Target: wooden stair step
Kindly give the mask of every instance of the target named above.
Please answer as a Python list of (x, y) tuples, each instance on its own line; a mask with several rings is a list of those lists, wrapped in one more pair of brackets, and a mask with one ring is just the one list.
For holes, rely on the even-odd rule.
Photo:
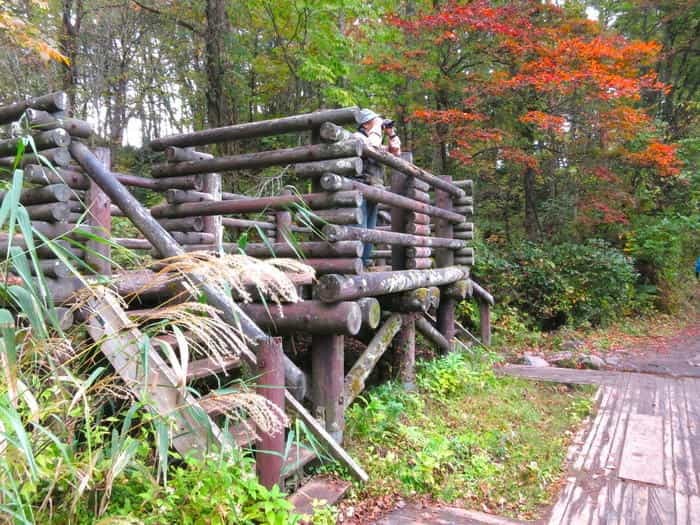
[(186, 377), (188, 381), (200, 379), (218, 374), (227, 372), (241, 365), (241, 360), (239, 356), (232, 356), (216, 360), (212, 358), (204, 358), (189, 362)]
[(313, 460), (317, 459), (317, 455), (313, 450), (295, 443), (291, 445), (282, 465), (281, 472), (281, 478), (286, 479), (302, 469)]
[(323, 476), (314, 478), (302, 486), (293, 494), (287, 499), (294, 505), (295, 512), (309, 516), (313, 514), (313, 505), (314, 501), (323, 502), (328, 505), (332, 505), (339, 501), (345, 494), (351, 486), (350, 482), (330, 477)]

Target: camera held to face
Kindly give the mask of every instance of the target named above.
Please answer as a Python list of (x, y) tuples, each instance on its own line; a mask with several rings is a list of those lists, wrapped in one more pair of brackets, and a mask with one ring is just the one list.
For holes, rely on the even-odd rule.
[(389, 119), (385, 119), (384, 121), (383, 119), (382, 126), (381, 124), (382, 129), (386, 129), (393, 128), (394, 126), (394, 121)]

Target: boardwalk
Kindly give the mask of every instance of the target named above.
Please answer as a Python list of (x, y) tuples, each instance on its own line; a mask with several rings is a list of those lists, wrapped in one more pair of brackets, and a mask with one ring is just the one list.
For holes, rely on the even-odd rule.
[[(529, 379), (579, 384), (598, 384), (597, 399), (599, 405), (594, 419), (574, 441), (569, 451), (569, 473), (564, 487), (549, 516), (539, 522), (551, 525), (656, 524), (700, 525), (700, 379), (695, 377), (680, 377), (637, 373), (538, 368), (511, 365), (501, 369), (501, 373)], [(467, 513), (457, 509), (418, 509), (409, 507), (392, 513), (379, 523), (386, 525), (416, 523), (475, 524), (498, 523), (514, 523), (496, 517)]]
[(550, 368), (538, 369), (514, 366), (505, 368), (504, 373), (535, 379), (573, 383), (602, 384), (597, 393), (599, 407), (593, 423), (572, 446), (569, 452), (570, 470), (566, 485), (547, 522), (552, 525), (565, 524), (700, 524), (700, 379), (633, 373), (581, 371)]

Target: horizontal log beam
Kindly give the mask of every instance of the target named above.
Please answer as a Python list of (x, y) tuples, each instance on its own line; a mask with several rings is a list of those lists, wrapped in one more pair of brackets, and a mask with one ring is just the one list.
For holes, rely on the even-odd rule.
[(324, 122), (319, 129), (319, 135), (321, 140), (329, 142), (336, 142), (352, 138), (353, 132), (349, 131), (342, 127), (337, 125), (332, 122)]
[[(66, 202), (70, 200), (73, 194), (72, 190), (66, 184), (56, 184), (42, 187), (25, 189), (20, 192), (20, 203), (24, 205), (42, 204), (56, 202)], [(0, 202), (5, 199), (7, 192), (3, 191), (0, 194)]]
[(352, 157), (348, 158), (343, 158), (296, 164), (294, 167), (294, 172), (297, 176), (310, 177), (321, 177), (325, 172), (330, 172), (342, 175), (356, 176), (361, 174), (363, 170), (363, 162), (361, 157)]
[(149, 145), (152, 150), (160, 151), (169, 146), (185, 147), (205, 145), (257, 137), (310, 130), (319, 126), (327, 121), (335, 122), (339, 124), (347, 124), (355, 122), (356, 107), (338, 109), (323, 110), (312, 113), (262, 121), (234, 125), (175, 135), (152, 140)]
[(240, 305), (241, 309), (255, 322), (263, 329), (275, 335), (289, 335), (303, 333), (307, 333), (315, 335), (356, 335), (360, 329), (362, 321), (362, 314), (360, 306), (355, 302), (341, 302), (330, 305), (319, 301), (302, 301), (297, 303), (278, 305), (271, 304), (267, 305), (250, 303)]
[[(37, 154), (31, 153), (25, 153), (19, 161), (19, 165), (23, 167), (30, 164), (35, 164), (45, 162), (40, 158), (42, 157), (54, 166), (65, 167), (69, 165), (72, 159), (68, 149), (64, 147), (59, 147), (41, 151)], [(15, 165), (16, 157), (12, 156), (0, 158), (0, 166), (7, 167), (12, 167)]]
[(170, 162), (180, 162), (198, 160), (204, 160), (213, 158), (212, 154), (197, 151), (191, 148), (180, 148), (175, 146), (171, 146), (165, 149), (165, 153), (166, 159)]
[(258, 228), (264, 230), (276, 230), (276, 224), (271, 222), (251, 220), (231, 218), (224, 217), (222, 220), (222, 225), (224, 228), (235, 229), (253, 229)]
[[(361, 193), (366, 199), (371, 201), (385, 204), (391, 207), (396, 207), (435, 217), (442, 218), (448, 221), (456, 223), (462, 223), (466, 219), (462, 215), (411, 199), (376, 186), (371, 186), (355, 180), (346, 179), (341, 182), (353, 188)], [(337, 183), (336, 176), (329, 174), (321, 177), (321, 184), (323, 188), (327, 190)]]
[(435, 237), (426, 237), (381, 230), (377, 229), (370, 230), (361, 228), (348, 226), (326, 225), (323, 229), (323, 234), (330, 242), (354, 240), (378, 244), (382, 244), (410, 246), (436, 247), (454, 249), (459, 249), (465, 247), (465, 242), (461, 240)]
[(412, 176), (429, 184), (435, 188), (440, 189), (453, 196), (458, 197), (462, 197), (466, 195), (464, 191), (453, 184), (442, 179), (426, 171), (403, 159), (388, 152), (377, 149), (367, 144), (363, 144), (363, 156), (367, 157), (407, 175)]
[[(36, 149), (41, 151), (42, 150), (60, 147), (66, 147), (70, 144), (71, 138), (69, 134), (64, 129), (56, 129), (42, 132), (32, 136), (32, 140)], [(17, 137), (3, 140), (0, 140), (0, 156), (15, 156), (18, 146), (26, 139), (23, 137)], [(27, 153), (31, 153), (32, 149), (29, 144), (26, 149)]]
[(202, 232), (204, 228), (204, 222), (202, 217), (199, 216), (195, 217), (190, 217), (171, 219), (159, 219), (158, 221), (162, 227), (169, 231), (190, 232)]
[(175, 189), (168, 189), (165, 193), (166, 201), (171, 204), (179, 204), (187, 202), (201, 202), (214, 200), (214, 196), (212, 194), (203, 192)]
[(73, 118), (56, 117), (53, 115), (44, 111), (29, 108), (26, 113), (30, 126), (36, 129), (43, 130), (48, 130), (61, 128), (67, 131), (72, 137), (83, 138), (88, 138), (92, 136), (93, 132), (92, 125), (84, 121)]
[(315, 193), (300, 195), (287, 195), (249, 199), (219, 201), (209, 202), (185, 203), (177, 205), (160, 205), (151, 209), (152, 216), (159, 218), (173, 218), (232, 214), (257, 213), (266, 210), (275, 210), (286, 209), (295, 205), (305, 205), (312, 209), (324, 209), (336, 207), (359, 207), (362, 201), (361, 195), (357, 192), (337, 192), (332, 194), (324, 193)]
[(333, 302), (357, 299), (361, 297), (376, 296), (402, 292), (418, 288), (445, 285), (462, 279), (469, 278), (469, 269), (460, 267), (447, 267), (433, 270), (407, 270), (403, 271), (366, 273), (357, 276), (325, 275), (320, 278), (317, 287), (319, 298), (325, 302)]
[(54, 92), (42, 96), (29, 98), (11, 104), (0, 106), (0, 126), (18, 120), (27, 109), (31, 108), (53, 112), (59, 112), (66, 111), (70, 108), (69, 96), (64, 92)]
[(338, 158), (360, 156), (362, 152), (362, 143), (359, 139), (331, 144), (314, 144), (291, 148), (249, 153), (225, 157), (221, 157), (204, 160), (182, 162), (174, 164), (164, 164), (153, 166), (151, 174), (154, 178), (229, 171), (244, 169), (254, 169), (282, 165)]

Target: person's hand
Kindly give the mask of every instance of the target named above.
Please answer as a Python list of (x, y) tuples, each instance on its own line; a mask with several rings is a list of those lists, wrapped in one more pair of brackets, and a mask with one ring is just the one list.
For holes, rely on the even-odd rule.
[(399, 155), (401, 151), (401, 143), (400, 139), (395, 132), (389, 135), (388, 149), (390, 153), (395, 155)]

